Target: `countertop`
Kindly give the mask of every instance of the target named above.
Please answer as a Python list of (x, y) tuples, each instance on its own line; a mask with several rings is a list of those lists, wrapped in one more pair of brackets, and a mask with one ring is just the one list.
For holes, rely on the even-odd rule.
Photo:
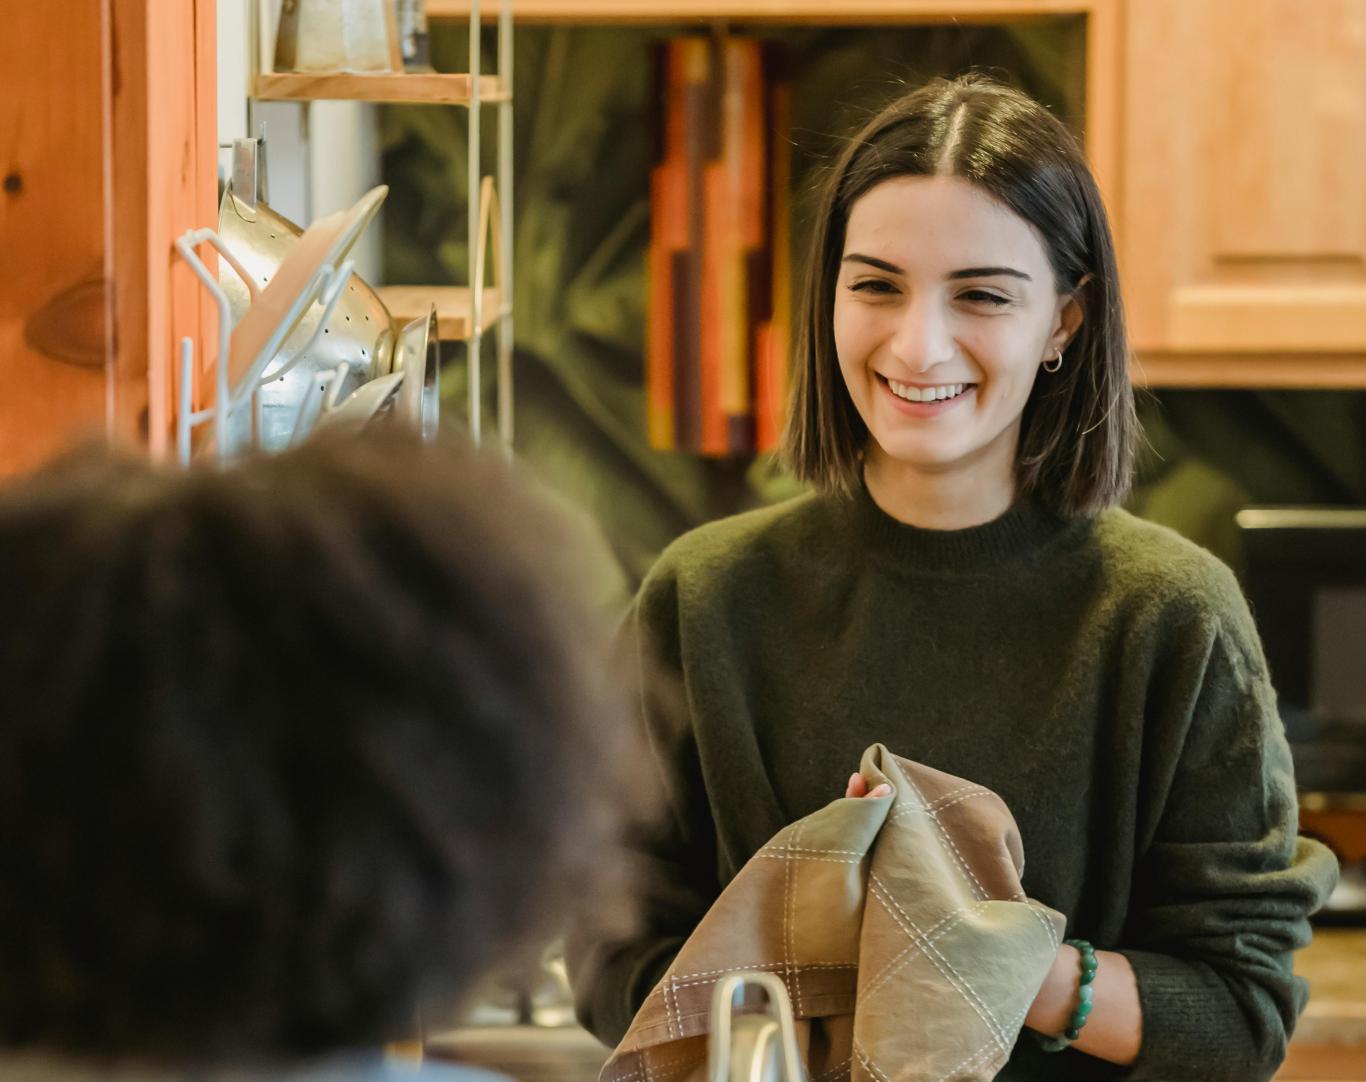
[[(1296, 971), (1311, 983), (1311, 999), (1297, 1028), (1286, 1067), (1277, 1079), (1366, 1080), (1366, 929), (1317, 928), (1311, 945), (1296, 955)], [(527, 1027), (462, 1028), (434, 1036), (426, 1047), (431, 1059), (456, 1058), (463, 1062), (498, 1070), (522, 1082), (594, 1082), (608, 1051), (586, 1032), (576, 1027)]]
[(1320, 928), (1315, 930), (1312, 944), (1296, 955), (1295, 970), (1310, 982), (1311, 998), (1295, 1032), (1295, 1043), (1327, 1045), (1356, 1045), (1366, 1049), (1366, 929)]
[(595, 1082), (610, 1052), (585, 1030), (578, 1027), (507, 1026), (457, 1029), (431, 1037), (425, 1047), (430, 1059), (450, 1059), (500, 1072), (520, 1082)]

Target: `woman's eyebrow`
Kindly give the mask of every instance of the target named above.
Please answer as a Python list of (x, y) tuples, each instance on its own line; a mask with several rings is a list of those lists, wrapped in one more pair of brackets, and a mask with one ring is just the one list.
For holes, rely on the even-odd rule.
[(999, 276), (1010, 276), (1022, 279), (1026, 281), (1032, 281), (1031, 275), (1013, 268), (1001, 266), (993, 267), (971, 267), (953, 271), (946, 276), (948, 280), (977, 278)]
[[(965, 268), (953, 271), (946, 275), (946, 279), (951, 280), (980, 278), (998, 276), (1011, 276), (1027, 281), (1032, 281), (1032, 276), (1015, 268), (999, 266)], [(859, 253), (849, 253), (842, 258), (843, 263), (861, 263), (893, 274), (904, 275), (904, 269), (893, 263), (871, 256)]]
[(881, 270), (900, 275), (904, 274), (904, 270), (895, 264), (871, 256), (855, 253), (851, 253), (844, 256), (842, 262), (846, 263), (853, 262), (863, 263)]

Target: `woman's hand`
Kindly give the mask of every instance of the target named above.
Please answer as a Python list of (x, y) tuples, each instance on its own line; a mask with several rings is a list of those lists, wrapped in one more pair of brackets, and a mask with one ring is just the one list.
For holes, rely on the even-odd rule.
[[(1095, 1010), (1072, 1047), (1115, 1064), (1126, 1065), (1133, 1063), (1138, 1053), (1142, 1037), (1142, 1014), (1134, 971), (1125, 955), (1098, 950), (1099, 967), (1093, 986)], [(1048, 1035), (1056, 1035), (1066, 1029), (1075, 1007), (1080, 967), (1080, 955), (1075, 948), (1065, 944), (1060, 946), (1054, 963), (1025, 1019), (1025, 1025)], [(857, 772), (850, 776), (844, 796), (848, 798), (887, 797), (893, 793), (890, 784), (879, 784), (870, 791), (866, 779)]]
[[(1142, 1012), (1134, 972), (1126, 956), (1117, 952), (1097, 951), (1098, 969), (1092, 986), (1094, 1010), (1072, 1047), (1115, 1064), (1130, 1065), (1136, 1059), (1142, 1040)], [(1055, 1036), (1067, 1029), (1076, 1004), (1080, 970), (1080, 954), (1073, 946), (1063, 944), (1025, 1019), (1025, 1025), (1049, 1036)]]
[(878, 798), (892, 795), (891, 786), (884, 783), (878, 785), (869, 793), (867, 782), (859, 773), (855, 772), (850, 778), (844, 795), (848, 798), (858, 798), (869, 797)]

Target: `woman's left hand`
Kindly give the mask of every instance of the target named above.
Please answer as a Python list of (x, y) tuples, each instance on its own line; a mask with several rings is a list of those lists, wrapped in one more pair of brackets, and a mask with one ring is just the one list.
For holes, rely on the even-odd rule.
[(867, 797), (878, 798), (892, 795), (892, 790), (889, 784), (879, 784), (869, 793), (867, 782), (860, 773), (855, 772), (850, 778), (846, 789), (845, 798), (860, 798)]
[[(1073, 1048), (1119, 1065), (1132, 1065), (1138, 1054), (1142, 1040), (1142, 1013), (1135, 974), (1127, 957), (1119, 952), (1095, 951), (1099, 964), (1092, 986), (1094, 1009)], [(1026, 1016), (1025, 1025), (1048, 1036), (1055, 1036), (1065, 1031), (1076, 1007), (1080, 972), (1080, 953), (1065, 942), (1058, 950), (1054, 963)]]
[[(1096, 952), (1101, 964), (1094, 983), (1095, 1011), (1074, 1047), (1117, 1064), (1132, 1064), (1141, 1045), (1142, 1019), (1135, 976), (1127, 958), (1120, 953)], [(1026, 1025), (1046, 1034), (1054, 1035), (1064, 1030), (1069, 1023), (1076, 1001), (1080, 957), (1075, 948), (1065, 944), (1060, 947), (1054, 963), (1025, 1020)], [(857, 772), (850, 776), (844, 796), (848, 798), (880, 798), (892, 795), (892, 787), (884, 783), (869, 789), (866, 779)]]

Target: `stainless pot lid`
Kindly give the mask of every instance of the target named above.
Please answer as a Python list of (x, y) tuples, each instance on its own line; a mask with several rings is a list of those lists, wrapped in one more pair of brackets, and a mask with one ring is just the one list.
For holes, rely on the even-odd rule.
[(417, 318), (406, 325), (400, 333), (396, 369), (404, 372), (404, 381), (399, 396), (398, 408), (406, 420), (426, 439), (435, 438), (439, 424), (440, 396), (440, 354), (436, 306), (432, 305), (427, 316)]

